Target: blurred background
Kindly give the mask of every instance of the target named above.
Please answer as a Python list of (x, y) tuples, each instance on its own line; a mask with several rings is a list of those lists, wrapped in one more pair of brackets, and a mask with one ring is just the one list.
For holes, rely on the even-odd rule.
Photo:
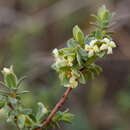
[[(59, 48), (64, 47), (67, 40), (72, 37), (72, 29), (75, 24), (78, 24), (87, 34), (92, 29), (89, 23), (92, 19), (89, 14), (95, 13), (100, 6), (104, 4), (112, 11), (117, 13), (113, 20), (115, 22), (112, 28), (115, 32), (113, 36), (114, 41), (119, 45), (115, 50), (114, 54), (96, 62), (104, 68), (104, 72), (93, 81), (89, 81), (86, 85), (79, 87), (73, 91), (68, 101), (62, 109), (65, 110), (68, 106), (71, 112), (76, 115), (71, 125), (65, 125), (61, 124), (61, 130), (130, 130), (130, 59), (130, 0), (0, 0), (0, 66), (1, 70), (4, 66), (8, 67), (13, 64), (16, 73), (19, 77), (27, 74), (28, 78), (23, 84), (23, 87), (28, 90), (32, 91), (32, 93), (23, 96), (23, 102), (28, 106), (35, 108), (36, 106), (36, 102), (42, 101), (48, 108), (52, 108), (65, 90), (60, 84), (57, 74), (51, 69), (51, 65), (53, 62), (52, 53), (51, 53), (54, 48)], [(11, 124), (7, 124), (4, 118), (4, 114), (2, 110), (0, 110), (0, 130), (16, 130)], [(0, 79), (2, 79), (1, 75)]]

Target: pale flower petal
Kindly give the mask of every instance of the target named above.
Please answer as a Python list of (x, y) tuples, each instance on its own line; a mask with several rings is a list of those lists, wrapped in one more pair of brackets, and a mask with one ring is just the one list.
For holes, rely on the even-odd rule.
[(109, 46), (111, 46), (113, 48), (117, 47), (116, 46), (115, 42), (113, 41), (112, 40), (109, 44)]
[(56, 58), (57, 56), (58, 58), (59, 54), (58, 49), (56, 47), (52, 52)]
[(56, 64), (55, 62), (56, 66), (67, 66), (68, 65), (67, 60), (66, 60), (62, 57), (58, 57), (56, 60)]
[(70, 78), (70, 87), (74, 88), (78, 86), (78, 82), (76, 81), (76, 77), (74, 76)]
[(102, 44), (100, 48), (100, 50), (106, 50), (108, 48), (107, 44)]
[(107, 38), (103, 38), (105, 39), (101, 40), (101, 42), (109, 43), (111, 41)]
[(66, 87), (70, 87), (70, 84), (65, 84), (67, 85), (63, 85)]
[(90, 42), (90, 45), (91, 47), (94, 46), (94, 45), (97, 41), (97, 39), (93, 40)]
[(94, 55), (94, 51), (92, 50), (91, 49), (88, 53), (88, 57), (92, 57)]
[(109, 47), (108, 48), (107, 54), (112, 54), (112, 49), (113, 48)]
[(96, 44), (93, 48), (95, 52), (99, 52), (100, 51), (97, 45)]
[(69, 84), (66, 84), (65, 87), (77, 88), (76, 87), (78, 86), (78, 82), (76, 81), (76, 77), (74, 76), (72, 76), (69, 81)]
[(85, 50), (88, 51), (89, 51), (90, 47), (87, 43), (85, 46)]
[(41, 108), (41, 112), (44, 114), (46, 114), (48, 111), (46, 107), (40, 102), (38, 104)]
[(3, 72), (7, 74), (11, 73), (11, 70), (8, 68), (3, 68)]
[(78, 82), (76, 80), (71, 87), (74, 88), (76, 88), (78, 86)]
[(72, 62), (73, 61), (73, 57), (72, 56), (68, 56), (68, 58), (67, 58), (69, 62)]

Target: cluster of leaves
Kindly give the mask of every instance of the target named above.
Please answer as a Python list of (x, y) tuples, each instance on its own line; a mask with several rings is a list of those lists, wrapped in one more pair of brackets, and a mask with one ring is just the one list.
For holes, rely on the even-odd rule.
[[(22, 78), (18, 80), (18, 79), (13, 70), (13, 69), (12, 65), (10, 68), (4, 68), (2, 72), (2, 73), (4, 77), (4, 82), (0, 82), (3, 87), (3, 88), (0, 92), (0, 109), (4, 109), (6, 111), (7, 117), (7, 122), (11, 122), (15, 124), (16, 124), (17, 128), (20, 129), (27, 129), (25, 130), (34, 129), (42, 126), (42, 121), (48, 117), (49, 112), (45, 106), (41, 103), (39, 101), (36, 112), (31, 109), (24, 106), (21, 101), (21, 95), (24, 94), (28, 93), (28, 91), (24, 91), (20, 89), (21, 85), (21, 82), (26, 78), (24, 77)], [(58, 112), (54, 117), (48, 128), (53, 127), (59, 124), (59, 122), (64, 121), (62, 122), (70, 123), (73, 115), (71, 114), (67, 111), (63, 112)]]
[(68, 112), (70, 110), (68, 109), (66, 110), (62, 112), (63, 111), (58, 111), (55, 115), (51, 120), (51, 121), (47, 127), (46, 126), (46, 130), (49, 128), (60, 128), (60, 124), (62, 123), (66, 123), (71, 124), (74, 117), (74, 115)]
[(92, 79), (102, 71), (102, 68), (94, 63), (95, 62), (97, 58), (101, 58), (107, 54), (111, 54), (112, 52), (112, 48), (116, 47), (116, 44), (111, 40), (113, 39), (109, 36), (109, 32), (107, 30), (109, 26), (109, 23), (113, 15), (113, 14), (108, 11), (104, 5), (103, 7), (99, 9), (97, 15), (93, 15), (96, 19), (96, 23), (94, 24), (96, 27), (96, 29), (90, 33), (91, 34), (85, 36), (81, 29), (76, 25), (73, 29), (73, 38), (69, 39), (67, 43), (67, 46), (68, 47), (57, 50), (59, 49), (54, 49), (53, 52), (55, 58), (55, 62), (52, 67), (58, 72), (61, 82), (65, 87), (69, 87), (74, 88), (78, 86), (78, 83), (85, 84), (87, 80), (88, 80)]
[(104, 39), (102, 38), (107, 37), (111, 39), (110, 34), (113, 33), (108, 31), (108, 30), (111, 26), (113, 24), (110, 23), (112, 18), (115, 14), (116, 13), (110, 13), (108, 9), (106, 9), (106, 8), (103, 4), (102, 8), (99, 9), (97, 13), (97, 15), (94, 15), (93, 13), (92, 18), (93, 16), (96, 20), (96, 22), (94, 23), (90, 23), (93, 25), (96, 27), (97, 27), (97, 29), (93, 31), (92, 32), (90, 35), (90, 37), (93, 37), (99, 39)]

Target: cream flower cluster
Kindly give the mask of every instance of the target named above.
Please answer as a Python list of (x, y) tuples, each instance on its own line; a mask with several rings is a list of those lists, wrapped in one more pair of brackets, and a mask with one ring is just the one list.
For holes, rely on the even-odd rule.
[(105, 39), (99, 40), (96, 39), (91, 41), (90, 44), (86, 44), (85, 47), (85, 49), (88, 53), (88, 57), (91, 57), (98, 53), (98, 54), (103, 52), (104, 51), (108, 54), (112, 54), (112, 49), (116, 47), (116, 46), (115, 42), (107, 38), (103, 38)]
[(100, 51), (98, 46), (96, 44), (97, 40), (95, 39), (96, 40), (92, 40), (89, 45), (87, 44), (85, 45), (85, 49), (88, 53), (88, 57), (91, 57), (96, 53)]
[[(68, 70), (64, 73), (67, 73), (68, 82), (65, 84), (63, 85), (66, 87), (76, 88), (78, 85), (78, 79), (80, 78), (80, 74), (78, 75), (74, 73), (71, 69), (71, 66), (72, 68), (74, 62), (73, 61), (75, 60), (75, 56), (67, 55), (60, 50), (59, 50), (55, 48), (53, 51), (54, 56), (55, 58), (55, 62), (54, 67), (56, 67), (57, 71), (60, 72), (61, 72), (60, 68), (63, 67), (67, 66), (70, 67), (70, 70)], [(90, 58), (93, 56), (98, 56), (102, 57), (105, 54), (112, 54), (112, 49), (116, 47), (116, 43), (111, 40), (107, 38), (105, 38), (101, 40), (96, 39), (91, 41), (90, 43), (85, 45), (85, 50), (87, 51), (89, 59)]]
[(59, 65), (60, 67), (63, 66), (70, 66), (74, 65), (72, 64), (73, 60), (73, 57), (71, 56), (67, 56), (67, 59), (65, 59), (63, 55), (62, 57), (59, 53), (58, 49), (56, 47), (53, 51), (54, 56), (56, 61), (55, 64), (58, 68)]
[(69, 79), (69, 83), (64, 86), (67, 87), (76, 88), (78, 85), (78, 80), (77, 80), (80, 76), (80, 74), (75, 74), (72, 70), (69, 76), (68, 75)]
[[(68, 56), (65, 58), (64, 59), (64, 55), (60, 55), (58, 49), (54, 49), (53, 52), (55, 59), (55, 66), (58, 67), (70, 66), (70, 68), (73, 64), (73, 62), (74, 58), (72, 56)], [(68, 75), (69, 79), (69, 80), (68, 84), (64, 85), (65, 87), (69, 87), (74, 88), (78, 86), (77, 76), (75, 75), (71, 72), (69, 73), (71, 73), (69, 77)]]
[(72, 76), (71, 78), (70, 76), (69, 83), (64, 86), (67, 87), (76, 88), (78, 85), (77, 77), (76, 76)]

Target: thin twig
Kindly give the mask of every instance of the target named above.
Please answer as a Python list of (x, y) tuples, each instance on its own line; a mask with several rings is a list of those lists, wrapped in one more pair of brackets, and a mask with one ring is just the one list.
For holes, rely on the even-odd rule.
[(36, 128), (35, 130), (42, 130), (42, 128), (43, 128), (48, 124), (49, 124), (51, 120), (59, 109), (63, 106), (69, 95), (72, 90), (72, 88), (67, 88), (67, 89), (62, 97), (56, 105), (52, 110), (48, 117), (47, 116), (46, 120), (43, 121), (43, 127)]

